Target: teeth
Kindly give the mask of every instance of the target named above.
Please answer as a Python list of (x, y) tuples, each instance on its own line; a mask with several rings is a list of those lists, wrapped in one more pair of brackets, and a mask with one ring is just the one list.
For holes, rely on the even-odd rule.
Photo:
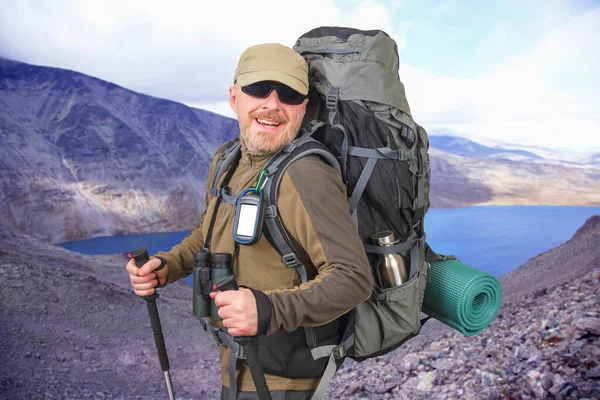
[(261, 119), (257, 119), (258, 122), (265, 125), (277, 126), (280, 124), (278, 123), (266, 120)]

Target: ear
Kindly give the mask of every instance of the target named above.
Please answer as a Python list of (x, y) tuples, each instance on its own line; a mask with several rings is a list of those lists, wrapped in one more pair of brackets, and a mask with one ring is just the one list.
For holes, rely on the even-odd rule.
[(306, 112), (306, 108), (309, 102), (308, 96), (303, 102), (302, 105), (302, 112), (304, 113)]
[(237, 98), (235, 90), (235, 86), (231, 86), (229, 89), (229, 100), (230, 106), (234, 113), (237, 115)]

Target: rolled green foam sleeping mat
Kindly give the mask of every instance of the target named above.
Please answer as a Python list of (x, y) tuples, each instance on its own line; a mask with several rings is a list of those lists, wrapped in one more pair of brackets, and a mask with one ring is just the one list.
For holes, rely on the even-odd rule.
[(425, 291), (422, 311), (430, 316), (468, 336), (474, 336), (487, 327), (495, 317), (499, 309), (501, 302), (502, 288), (497, 278), (490, 274), (479, 270), (456, 260), (444, 260), (430, 262), (430, 282), (427, 286)]

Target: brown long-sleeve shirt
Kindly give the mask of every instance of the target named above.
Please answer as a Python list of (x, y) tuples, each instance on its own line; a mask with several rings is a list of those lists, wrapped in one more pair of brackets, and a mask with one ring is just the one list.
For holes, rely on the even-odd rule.
[[(316, 156), (306, 156), (292, 163), (284, 175), (279, 188), (276, 202), (283, 224), (294, 242), (307, 270), (309, 281), (303, 284), (296, 270), (285, 265), (280, 256), (264, 236), (255, 245), (241, 246), (234, 273), (238, 283), (265, 292), (271, 301), (273, 313), (267, 335), (279, 330), (292, 331), (301, 327), (322, 325), (342, 315), (370, 296), (372, 285), (370, 269), (362, 244), (348, 209), (345, 188), (335, 170)], [(192, 273), (194, 253), (202, 249), (217, 199), (207, 195), (206, 212), (201, 223), (183, 241), (168, 252), (157, 253), (167, 260), (169, 268), (168, 283), (172, 282)], [(242, 145), (242, 157), (227, 186), (237, 195), (255, 185), (259, 174), (268, 161), (270, 157), (255, 157), (248, 154)], [(234, 252), (233, 232), (235, 207), (222, 202), (218, 209), (210, 247), (210, 252)], [(293, 379), (270, 375), (266, 375), (268, 387), (272, 390), (302, 390), (316, 388), (319, 379)], [(245, 391), (256, 390), (246, 366), (238, 364), (238, 389)], [(229, 350), (223, 347), (220, 351), (223, 371), (223, 385), (230, 386), (227, 373)], [(212, 177), (216, 163), (223, 149), (217, 152), (209, 172), (209, 181)]]

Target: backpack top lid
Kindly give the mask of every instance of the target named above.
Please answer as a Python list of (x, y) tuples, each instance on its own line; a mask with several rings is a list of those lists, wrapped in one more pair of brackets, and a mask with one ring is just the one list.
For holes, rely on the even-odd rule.
[(339, 100), (351, 100), (370, 101), (395, 107), (407, 115), (411, 115), (409, 105), (406, 98), (404, 86), (399, 77), (399, 59), (397, 46), (394, 40), (381, 30), (370, 30), (366, 31), (343, 27), (318, 27), (300, 36), (293, 49), (306, 59), (309, 66), (309, 77), (311, 85), (323, 95), (327, 95), (330, 87), (339, 87)]

